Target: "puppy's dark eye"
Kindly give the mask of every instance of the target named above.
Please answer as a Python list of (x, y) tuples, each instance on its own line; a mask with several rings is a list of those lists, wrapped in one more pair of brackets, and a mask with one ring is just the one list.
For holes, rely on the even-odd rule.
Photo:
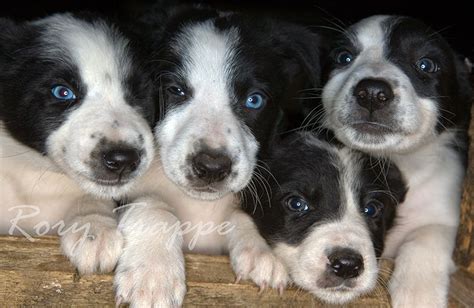
[(427, 73), (433, 73), (438, 71), (439, 70), (439, 66), (433, 60), (429, 58), (421, 58), (416, 64), (419, 70), (420, 70)]
[(303, 198), (296, 196), (291, 196), (286, 200), (286, 204), (289, 210), (296, 212), (305, 212), (309, 210), (309, 206), (307, 202)]
[(346, 50), (338, 53), (337, 53), (335, 58), (336, 62), (337, 63), (341, 65), (349, 65), (354, 59), (354, 55), (350, 52)]
[(75, 100), (76, 98), (76, 96), (73, 91), (69, 88), (63, 85), (56, 85), (51, 88), (51, 94), (57, 99), (61, 101), (68, 101)]
[(364, 207), (362, 211), (365, 216), (372, 218), (376, 218), (380, 216), (383, 212), (383, 205), (380, 201), (376, 200), (370, 200)]
[(245, 105), (248, 109), (253, 109), (255, 110), (260, 109), (264, 106), (265, 100), (265, 98), (263, 94), (258, 93), (254, 93), (250, 95), (249, 95), (246, 100)]
[(167, 91), (174, 95), (182, 97), (184, 97), (186, 96), (186, 92), (180, 87), (176, 86), (171, 86), (167, 88)]

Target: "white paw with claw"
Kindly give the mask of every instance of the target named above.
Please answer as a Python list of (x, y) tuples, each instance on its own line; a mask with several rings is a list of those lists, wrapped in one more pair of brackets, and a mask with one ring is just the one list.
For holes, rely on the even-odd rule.
[(159, 257), (155, 256), (142, 263), (137, 261), (144, 259), (136, 257), (133, 253), (125, 253), (120, 260), (116, 271), (114, 283), (116, 290), (116, 297), (117, 305), (124, 303), (130, 303), (130, 307), (181, 307), (186, 292), (185, 277), (184, 260), (179, 258), (172, 258), (171, 256)]
[(80, 274), (104, 273), (113, 271), (121, 254), (124, 241), (122, 234), (117, 228), (117, 220), (111, 217), (93, 214), (86, 216), (79, 216), (70, 222), (66, 232), (61, 237), (61, 247), (64, 253), (70, 260), (78, 270)]
[(269, 248), (263, 248), (256, 245), (254, 246), (244, 246), (239, 249), (232, 249), (230, 253), (231, 263), (237, 278), (236, 282), (238, 282), (242, 279), (249, 279), (259, 286), (261, 293), (268, 287), (276, 289), (282, 294), (290, 279), (285, 266), (272, 252)]

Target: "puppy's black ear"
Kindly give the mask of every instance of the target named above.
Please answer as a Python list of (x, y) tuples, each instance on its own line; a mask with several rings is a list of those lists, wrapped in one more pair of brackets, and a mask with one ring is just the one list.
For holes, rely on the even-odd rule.
[(0, 18), (0, 29), (2, 29), (2, 31), (0, 31), (0, 50), (2, 54), (2, 55), (8, 50), (9, 50), (13, 40), (18, 27), (16, 23), (12, 20), (5, 18)]
[(293, 62), (287, 68), (288, 74), (293, 78), (305, 78), (309, 84), (315, 87), (320, 87), (321, 83), (321, 75), (322, 59), (325, 52), (325, 47), (324, 38), (320, 34), (310, 31), (304, 27), (292, 24), (282, 24), (280, 31), (284, 41), (283, 43), (287, 43), (291, 53)]
[(294, 24), (281, 22), (277, 29), (276, 34), (285, 53), (287, 62), (283, 63), (285, 72), (291, 81), (288, 85), (287, 92), (294, 94), (282, 106), (288, 116), (290, 124), (290, 128), (299, 127), (302, 123), (305, 117), (311, 112), (316, 115), (318, 112), (314, 110), (319, 104), (320, 91), (322, 86), (322, 65), (327, 53), (327, 47), (326, 38), (321, 34), (309, 30), (302, 26)]
[(386, 180), (387, 184), (392, 196), (397, 200), (398, 204), (402, 203), (405, 199), (408, 189), (406, 181), (403, 175), (397, 166), (393, 162), (389, 161), (388, 163), (382, 161), (382, 167), (384, 162), (385, 163), (386, 173)]
[(474, 97), (474, 92), (472, 86), (472, 79), (473, 77), (472, 72), (473, 68), (472, 63), (469, 59), (459, 55), (457, 55), (455, 60), (456, 66), (457, 76), (457, 83), (458, 87), (457, 92), (459, 101), (464, 105), (464, 111), (470, 114), (471, 105), (472, 105)]
[(10, 19), (4, 18), (0, 18), (0, 29), (2, 29), (0, 32), (0, 67), (3, 67), (13, 60), (13, 56), (16, 50), (22, 47), (21, 44), (26, 31), (26, 28), (24, 24), (16, 22)]

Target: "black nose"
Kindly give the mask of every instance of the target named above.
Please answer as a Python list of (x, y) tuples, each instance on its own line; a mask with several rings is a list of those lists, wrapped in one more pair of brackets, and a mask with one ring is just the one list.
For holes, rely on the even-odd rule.
[(377, 79), (362, 79), (356, 86), (353, 93), (359, 105), (367, 109), (371, 112), (386, 107), (393, 100), (394, 96), (391, 86), (385, 81)]
[(106, 168), (110, 171), (115, 173), (132, 172), (137, 169), (140, 162), (140, 153), (135, 149), (125, 148), (123, 149), (115, 149), (109, 150), (103, 153), (103, 163)]
[(346, 279), (353, 278), (358, 276), (362, 273), (364, 268), (362, 256), (357, 252), (351, 249), (345, 248), (335, 250), (330, 254), (328, 258), (330, 262), (329, 269), (337, 276)]
[(202, 151), (195, 155), (192, 159), (192, 165), (195, 173), (200, 179), (205, 181), (208, 183), (213, 183), (221, 181), (229, 175), (231, 171), (232, 161), (226, 154), (219, 152)]

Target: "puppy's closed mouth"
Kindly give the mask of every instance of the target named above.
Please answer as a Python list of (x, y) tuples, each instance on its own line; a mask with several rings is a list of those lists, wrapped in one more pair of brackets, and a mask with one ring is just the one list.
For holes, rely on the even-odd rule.
[(346, 280), (345, 280), (335, 277), (327, 276), (329, 277), (322, 278), (317, 281), (318, 287), (327, 290), (325, 291), (338, 292), (345, 292), (354, 291), (354, 286), (355, 288), (356, 284), (352, 279)]
[(361, 121), (357, 122), (353, 122), (348, 125), (359, 132), (374, 135), (380, 135), (393, 133), (397, 133), (397, 131), (391, 127), (381, 123), (377, 122), (364, 121)]
[(107, 180), (98, 178), (88, 177), (90, 176), (85, 176), (86, 179), (99, 185), (106, 186), (119, 186), (124, 185), (130, 182), (130, 179), (124, 179), (120, 177), (116, 178), (118, 179), (111, 180)]
[(193, 190), (197, 192), (214, 193), (216, 193), (220, 190), (214, 188), (210, 186), (205, 186), (201, 187), (192, 187), (192, 191)]

